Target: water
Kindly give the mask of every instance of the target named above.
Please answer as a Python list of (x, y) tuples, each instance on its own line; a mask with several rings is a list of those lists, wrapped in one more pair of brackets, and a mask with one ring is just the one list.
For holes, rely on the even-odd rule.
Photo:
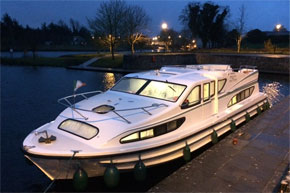
[[(123, 75), (117, 74), (69, 70), (62, 68), (36, 67), (2, 66), (1, 69), (1, 192), (43, 192), (51, 181), (34, 166), (28, 166), (24, 159), (20, 148), (24, 139), (30, 131), (54, 119), (64, 108), (56, 102), (57, 99), (72, 94), (73, 88), (73, 80), (80, 80), (84, 82), (88, 85), (79, 89), (80, 92), (95, 90), (105, 90), (111, 87)], [(102, 178), (94, 178), (90, 179), (88, 190), (93, 192), (116, 191), (120, 191), (125, 192), (132, 191), (136, 192), (145, 191), (173, 172), (184, 164), (182, 160), (178, 160), (149, 169), (147, 182), (141, 183), (136, 183), (133, 178), (133, 174), (129, 173), (121, 174), (121, 184), (117, 189), (109, 190), (105, 188)], [(273, 105), (283, 97), (289, 95), (289, 80), (288, 76), (271, 76), (262, 74), (259, 80), (261, 88), (271, 93)], [(60, 181), (53, 186), (51, 191), (55, 192), (72, 191), (72, 181)]]

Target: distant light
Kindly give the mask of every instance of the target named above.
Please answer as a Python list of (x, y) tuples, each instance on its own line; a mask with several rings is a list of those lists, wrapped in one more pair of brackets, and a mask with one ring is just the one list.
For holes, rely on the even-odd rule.
[(152, 38), (153, 41), (157, 40), (157, 37), (156, 36)]
[(171, 39), (171, 36), (168, 36), (168, 39)]
[(167, 23), (163, 22), (165, 23), (162, 23), (161, 28), (164, 30), (168, 28), (168, 27)]
[(92, 36), (92, 40), (93, 39), (96, 37)]
[(177, 37), (181, 38), (183, 36), (180, 35)]
[(195, 43), (195, 40), (192, 40), (192, 43)]
[(276, 26), (276, 30), (279, 31), (281, 29), (282, 25), (281, 24), (277, 24)]

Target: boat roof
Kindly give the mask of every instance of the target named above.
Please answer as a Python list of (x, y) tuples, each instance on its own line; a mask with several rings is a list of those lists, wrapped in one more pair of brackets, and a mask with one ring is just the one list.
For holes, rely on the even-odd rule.
[(213, 80), (217, 79), (222, 78), (226, 75), (223, 75), (228, 72), (232, 72), (232, 68), (228, 65), (207, 64), (205, 65), (194, 65), (172, 66), (167, 66), (163, 67), (159, 70), (154, 70), (136, 73), (129, 74), (124, 77), (132, 77), (145, 79), (161, 81), (165, 81), (175, 83), (188, 85), (192, 85), (193, 82), (197, 82), (209, 80)]

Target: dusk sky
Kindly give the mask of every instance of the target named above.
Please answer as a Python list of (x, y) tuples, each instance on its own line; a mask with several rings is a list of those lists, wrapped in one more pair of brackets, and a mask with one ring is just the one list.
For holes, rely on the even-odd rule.
[[(71, 17), (87, 27), (87, 18), (91, 18), (94, 17), (101, 1), (92, 0), (88, 1), (73, 0), (69, 1), (43, 0), (45, 1), (31, 1), (25, 0), (19, 1), (9, 0), (1, 0), (1, 16), (5, 13), (7, 13), (18, 21), (23, 26), (28, 25), (32, 27), (40, 27), (42, 23), (58, 22), (61, 19), (67, 23)], [(229, 6), (230, 10), (230, 16), (226, 22), (230, 28), (232, 27), (237, 20), (239, 13), (239, 8), (244, 4), (246, 11), (246, 30), (248, 31), (257, 28), (264, 31), (269, 31), (273, 30), (274, 26), (279, 23), (283, 24), (289, 31), (289, 13), (290, 5), (289, 0), (247, 0), (243, 1), (235, 0), (229, 0), (219, 1), (215, 0), (214, 3), (223, 6)], [(125, 1), (131, 4), (135, 4), (144, 8), (152, 20), (148, 29), (147, 34), (151, 36), (157, 35), (161, 29), (160, 26), (162, 22), (167, 22), (170, 28), (177, 30), (181, 30), (182, 26), (179, 21), (178, 18), (183, 8), (191, 1), (183, 0), (176, 1), (156, 0), (133, 0), (131, 1)]]

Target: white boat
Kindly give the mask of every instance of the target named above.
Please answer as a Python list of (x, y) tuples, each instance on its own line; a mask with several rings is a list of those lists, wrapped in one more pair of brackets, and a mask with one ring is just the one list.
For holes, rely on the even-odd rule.
[[(118, 170), (131, 170), (140, 159), (148, 167), (163, 163), (183, 156), (183, 150), (187, 143), (191, 152), (212, 141), (212, 135), (214, 131), (220, 136), (231, 129), (231, 123), (240, 124), (264, 109), (267, 102), (267, 96), (259, 91), (258, 78), (258, 70), (247, 67), (235, 71), (228, 65), (189, 65), (182, 66), (163, 67), (159, 70), (136, 73), (126, 75), (111, 88), (105, 92), (97, 91), (69, 96), (58, 100), (67, 107), (55, 120), (40, 127), (29, 134), (23, 142), (23, 150), (26, 158), (30, 160), (52, 180), (59, 179), (72, 179), (75, 171), (79, 167), (83, 168), (89, 177), (102, 176), (107, 166), (112, 162)], [(74, 104), (73, 99), (83, 97), (81, 101)]]

